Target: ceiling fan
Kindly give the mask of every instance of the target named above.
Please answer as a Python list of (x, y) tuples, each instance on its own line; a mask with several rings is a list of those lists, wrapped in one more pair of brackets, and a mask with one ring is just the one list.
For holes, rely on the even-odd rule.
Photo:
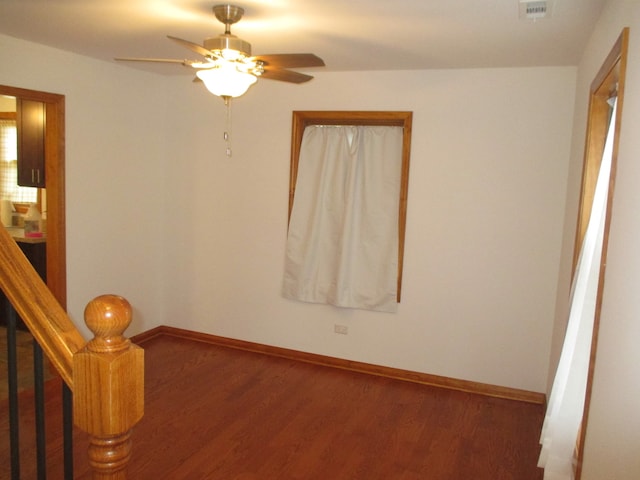
[(217, 19), (226, 26), (224, 33), (204, 40), (203, 45), (168, 35), (168, 38), (204, 58), (199, 60), (150, 58), (131, 58), (121, 57), (114, 60), (123, 61), (176, 63), (196, 69), (196, 80), (202, 80), (209, 91), (214, 94), (222, 97), (227, 104), (229, 98), (241, 96), (256, 82), (258, 77), (298, 84), (312, 80), (312, 76), (291, 70), (289, 68), (319, 67), (325, 65), (323, 60), (317, 56), (309, 53), (275, 54), (252, 56), (249, 43), (231, 34), (230, 27), (241, 19), (245, 9), (234, 5), (222, 4), (213, 6), (213, 11)]

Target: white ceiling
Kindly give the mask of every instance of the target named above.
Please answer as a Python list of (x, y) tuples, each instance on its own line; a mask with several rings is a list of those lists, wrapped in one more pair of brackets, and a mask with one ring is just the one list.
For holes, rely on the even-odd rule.
[[(251, 43), (254, 55), (273, 53), (314, 53), (324, 59), (327, 71), (540, 66), (576, 65), (593, 26), (606, 0), (549, 0), (552, 17), (534, 22), (519, 19), (519, 0), (238, 0), (234, 3), (246, 9), (243, 19), (232, 27), (232, 33)], [(0, 0), (0, 33), (107, 61), (123, 56), (199, 59), (196, 55), (167, 39), (167, 34), (199, 43), (205, 38), (223, 33), (225, 27), (215, 19), (211, 9), (217, 0)], [(176, 64), (126, 64), (134, 68), (141, 68), (165, 74), (192, 74), (193, 70)]]

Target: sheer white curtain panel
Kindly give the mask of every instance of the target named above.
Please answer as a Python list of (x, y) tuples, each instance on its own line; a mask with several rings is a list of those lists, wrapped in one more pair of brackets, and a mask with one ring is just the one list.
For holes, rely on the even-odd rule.
[(614, 132), (613, 123), (616, 109), (614, 100), (612, 114), (596, 185), (589, 222), (585, 233), (573, 281), (569, 316), (562, 350), (547, 408), (540, 441), (542, 445), (538, 466), (544, 468), (544, 480), (570, 480), (574, 478), (574, 453), (583, 417), (598, 285), (599, 281), (603, 239), (613, 147)]

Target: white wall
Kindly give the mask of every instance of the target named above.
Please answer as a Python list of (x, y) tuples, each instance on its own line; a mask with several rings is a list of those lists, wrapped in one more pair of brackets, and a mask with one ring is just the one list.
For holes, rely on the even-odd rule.
[(133, 329), (145, 330), (155, 325), (162, 316), (163, 308), (158, 279), (161, 275), (163, 240), (161, 233), (163, 177), (165, 173), (166, 109), (160, 100), (166, 91), (164, 77), (140, 73), (83, 57), (0, 35), (0, 84), (62, 94), (66, 96), (66, 185), (68, 310), (75, 322), (89, 335), (84, 325), (83, 310), (88, 301), (100, 294), (113, 293), (125, 296), (135, 307)]
[[(542, 392), (546, 387), (550, 340), (561, 239), (575, 75), (575, 68), (519, 69), (404, 72), (318, 73), (311, 83), (299, 86), (261, 81), (233, 105), (234, 157), (225, 159), (222, 138), (224, 115), (222, 102), (176, 78), (170, 110), (190, 128), (175, 130), (175, 160), (168, 176), (175, 183), (172, 219), (183, 217), (180, 229), (167, 232), (180, 247), (168, 253), (165, 295), (169, 298), (167, 323), (184, 328), (322, 354)], [(414, 120), (402, 303), (396, 315), (292, 302), (280, 297), (286, 231), (292, 110), (413, 110)], [(335, 323), (347, 325), (350, 333), (344, 337), (333, 333)]]
[[(159, 77), (0, 36), (0, 63), (16, 67), (0, 72), (0, 83), (67, 95), (67, 217), (69, 308), (73, 318), (80, 319), (85, 303), (95, 295), (112, 291), (126, 296), (137, 308), (132, 334), (162, 324), (328, 355), (475, 381), (542, 392), (546, 388), (561, 241), (576, 71), (574, 67), (518, 69), (339, 73), (319, 72), (311, 83), (298, 86), (262, 80), (233, 105), (233, 158), (225, 158), (222, 137), (225, 116), (222, 102), (183, 76)], [(292, 110), (412, 110), (414, 114), (403, 297), (397, 315), (291, 302), (280, 297), (285, 240)], [(347, 336), (333, 334), (336, 322), (350, 328)]]
[[(640, 394), (640, 376), (638, 370), (640, 351), (637, 344), (640, 337), (640, 304), (638, 290), (640, 283), (640, 216), (638, 212), (640, 204), (640, 190), (637, 183), (640, 178), (640, 87), (640, 1), (611, 0), (604, 10), (586, 49), (578, 70), (577, 97), (568, 192), (569, 196), (565, 237), (573, 239), (577, 210), (588, 102), (588, 87), (624, 27), (630, 26), (629, 56), (618, 157), (618, 161), (601, 318), (592, 396), (587, 429), (582, 480), (636, 480), (640, 477), (640, 410), (637, 405)], [(571, 253), (565, 242), (562, 265), (565, 273), (570, 267)], [(558, 333), (563, 333), (564, 321), (563, 317), (556, 328), (556, 346), (559, 342)], [(567, 298), (562, 292), (558, 298)]]

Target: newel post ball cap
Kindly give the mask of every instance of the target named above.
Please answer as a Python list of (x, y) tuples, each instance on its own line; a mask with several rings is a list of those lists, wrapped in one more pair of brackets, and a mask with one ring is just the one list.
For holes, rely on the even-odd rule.
[(85, 322), (88, 327), (93, 333), (95, 337), (90, 343), (102, 350), (118, 350), (121, 348), (126, 348), (129, 342), (122, 335), (131, 323), (132, 313), (132, 308), (129, 302), (123, 297), (116, 295), (102, 295), (95, 298), (87, 304), (84, 312)]

